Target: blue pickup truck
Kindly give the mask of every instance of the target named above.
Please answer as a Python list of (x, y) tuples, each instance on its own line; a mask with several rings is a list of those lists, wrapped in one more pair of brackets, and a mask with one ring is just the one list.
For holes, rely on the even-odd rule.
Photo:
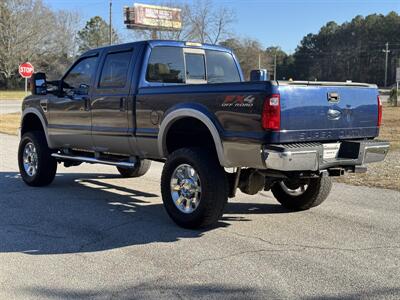
[(160, 182), (162, 197), (167, 212), (176, 223), (187, 228), (205, 227), (215, 223), (222, 215), (224, 207), (229, 197), (234, 197), (238, 188), (244, 193), (253, 195), (262, 190), (271, 190), (276, 199), (285, 207), (292, 210), (304, 210), (317, 206), (327, 198), (331, 188), (331, 177), (366, 171), (366, 164), (383, 160), (389, 149), (389, 142), (376, 140), (382, 117), (382, 109), (376, 85), (357, 83), (293, 81), (265, 81), (261, 73), (254, 69), (251, 81), (246, 82), (237, 60), (231, 50), (219, 46), (177, 41), (143, 41), (90, 50), (82, 55), (59, 81), (47, 81), (44, 73), (35, 73), (31, 83), (32, 95), (24, 99), (22, 107), (21, 137), (18, 155), (21, 178), (30, 186), (44, 186), (53, 182), (59, 162), (68, 167), (84, 163), (96, 163), (113, 165), (123, 177), (140, 177), (148, 171), (151, 161), (165, 162)]

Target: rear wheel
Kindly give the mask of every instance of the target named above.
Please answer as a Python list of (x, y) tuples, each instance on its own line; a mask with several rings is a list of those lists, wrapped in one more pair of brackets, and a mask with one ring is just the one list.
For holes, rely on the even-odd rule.
[(197, 148), (183, 148), (175, 151), (169, 156), (164, 166), (161, 179), (161, 189), (163, 202), (167, 212), (172, 219), (179, 225), (186, 228), (195, 228), (208, 226), (216, 222), (221, 216), (228, 197), (228, 183), (223, 169), (219, 164), (218, 160), (212, 152), (205, 149)]
[(33, 131), (24, 134), (21, 139), (18, 151), (18, 163), (21, 176), (25, 183), (31, 186), (44, 186), (50, 184), (54, 179), (57, 168), (57, 162), (51, 155), (51, 151), (48, 147), (44, 133), (41, 131)]
[(271, 189), (272, 192), (275, 198), (285, 207), (292, 210), (306, 210), (319, 205), (328, 197), (332, 186), (332, 180), (328, 177), (318, 177), (320, 178), (300, 179), (291, 179), (283, 180), (274, 184)]
[(141, 177), (141, 176), (145, 175), (150, 168), (151, 164), (151, 160), (142, 159), (138, 159), (133, 168), (129, 168), (117, 167), (118, 170), (122, 177), (127, 178)]

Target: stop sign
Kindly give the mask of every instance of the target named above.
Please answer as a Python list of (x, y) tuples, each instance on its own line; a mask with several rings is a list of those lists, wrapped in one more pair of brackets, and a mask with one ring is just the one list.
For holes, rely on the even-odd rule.
[(19, 74), (24, 78), (30, 78), (34, 72), (34, 68), (32, 64), (28, 62), (27, 62), (20, 65), (19, 66)]

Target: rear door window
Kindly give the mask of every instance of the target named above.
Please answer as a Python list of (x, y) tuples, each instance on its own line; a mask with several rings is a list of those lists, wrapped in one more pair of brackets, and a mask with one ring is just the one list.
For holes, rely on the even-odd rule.
[(128, 51), (112, 53), (107, 54), (101, 74), (99, 85), (100, 88), (120, 88), (125, 87), (127, 80), (130, 60), (132, 55), (132, 50)]
[(213, 83), (236, 82), (240, 82), (241, 80), (238, 69), (232, 55), (230, 53), (226, 52), (210, 50), (206, 50), (207, 72), (207, 77), (208, 83)]
[(146, 75), (146, 80), (150, 82), (171, 83), (185, 83), (185, 70), (184, 63), (183, 52), (182, 48), (174, 47), (156, 47), (152, 49), (147, 68)]

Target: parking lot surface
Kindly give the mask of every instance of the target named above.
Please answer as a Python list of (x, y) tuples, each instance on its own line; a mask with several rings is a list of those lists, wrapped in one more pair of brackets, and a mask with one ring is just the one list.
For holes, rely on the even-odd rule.
[(0, 135), (0, 299), (114, 299), (130, 298), (175, 299), (199, 298), (210, 299), (289, 299), (351, 298), (400, 299), (400, 192), (336, 184), (325, 204), (309, 211), (292, 213), (282, 208), (267, 191), (253, 197), (241, 193), (227, 205), (223, 219), (212, 229), (196, 231), (179, 228), (169, 218), (163, 208), (160, 193), (160, 173), (163, 165), (156, 162), (145, 176), (137, 179), (120, 179), (114, 167), (84, 164), (73, 168), (59, 167), (57, 176), (52, 185), (44, 188), (27, 187), (19, 177), (16, 160), (18, 140), (16, 136)]

